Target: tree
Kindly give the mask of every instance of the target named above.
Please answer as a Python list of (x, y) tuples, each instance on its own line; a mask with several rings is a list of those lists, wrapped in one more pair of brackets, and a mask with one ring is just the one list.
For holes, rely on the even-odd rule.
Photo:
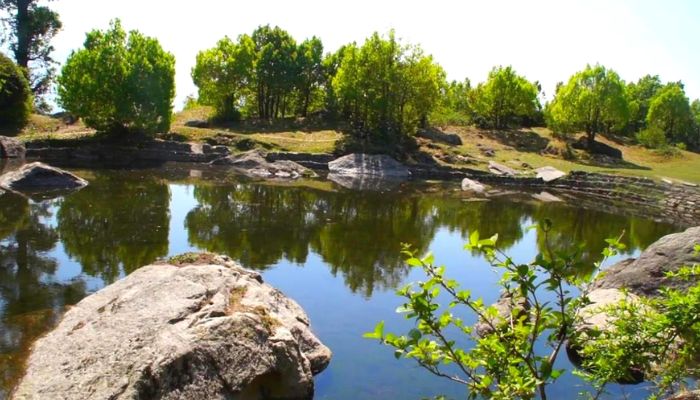
[(558, 131), (568, 132), (585, 131), (587, 138), (589, 149), (593, 146), (596, 134), (621, 129), (629, 119), (629, 110), (624, 84), (617, 73), (600, 65), (592, 67), (588, 65), (583, 71), (578, 72), (571, 77), (566, 85), (559, 87), (548, 110), (548, 122), (551, 128)]
[(629, 100), (630, 116), (629, 124), (632, 132), (636, 132), (642, 129), (646, 128), (646, 118), (648, 113), (650, 102), (655, 95), (663, 86), (663, 85), (658, 75), (646, 75), (638, 80), (636, 84), (632, 82), (627, 85), (627, 92)]
[(667, 139), (674, 142), (683, 142), (688, 144), (692, 136), (692, 120), (693, 118), (689, 102), (681, 85), (677, 83), (669, 83), (657, 92), (655, 96), (651, 99), (646, 121), (649, 126), (654, 126), (660, 128), (665, 134)]
[(50, 56), (54, 49), (50, 42), (62, 27), (58, 14), (47, 7), (38, 5), (38, 0), (0, 0), (0, 10), (5, 11), (8, 15), (2, 22), (8, 27), (6, 40), (8, 40), (17, 63), (25, 72), (39, 109), (46, 110), (50, 107), (41, 97), (48, 91), (55, 76), (54, 59)]
[(323, 45), (320, 39), (315, 36), (306, 40), (300, 44), (297, 50), (297, 69), (299, 72), (297, 86), (299, 94), (299, 112), (302, 117), (306, 117), (308, 112), (312, 97), (317, 91), (324, 80), (323, 51)]
[(0, 128), (7, 128), (11, 131), (15, 131), (20, 129), (25, 126), (32, 109), (32, 98), (28, 83), (22, 71), (12, 60), (0, 53)]
[(106, 31), (94, 30), (87, 34), (83, 49), (73, 52), (68, 58), (58, 79), (59, 104), (72, 114), (83, 119), (87, 125), (101, 131), (110, 133), (131, 132), (150, 134), (167, 131), (170, 125), (175, 90), (174, 85), (174, 56), (163, 50), (157, 40), (143, 35), (137, 31), (132, 31), (127, 35), (118, 19), (110, 23), (110, 28)]
[(215, 47), (201, 52), (197, 56), (196, 64), (192, 71), (192, 79), (199, 89), (199, 101), (203, 104), (212, 105), (215, 109), (218, 119), (231, 120), (238, 118), (240, 105), (244, 103), (245, 97), (253, 79), (253, 71), (255, 59), (255, 45), (251, 37), (247, 35), (241, 35), (235, 43), (227, 37), (219, 41)]
[(289, 105), (292, 99), (290, 95), (295, 86), (299, 74), (297, 68), (297, 46), (295, 40), (285, 31), (278, 27), (271, 28), (268, 24), (257, 28), (252, 35), (252, 39), (255, 45), (256, 56), (255, 69), (256, 97), (259, 118), (270, 119), (285, 116)]
[(351, 120), (361, 135), (373, 134), (385, 137), (399, 137), (403, 134), (412, 134), (418, 126), (427, 121), (427, 117), (439, 101), (441, 89), (445, 84), (445, 74), (441, 67), (433, 61), (432, 57), (425, 55), (419, 47), (400, 45), (392, 31), (386, 39), (375, 33), (360, 47), (352, 45), (345, 48), (340, 66), (333, 80), (333, 91), (337, 95), (340, 107), (344, 115)]
[(697, 99), (692, 102), (691, 107), (691, 112), (693, 116), (693, 135), (690, 141), (694, 143), (694, 147), (697, 148), (700, 144), (700, 100)]
[(506, 128), (508, 124), (518, 119), (532, 117), (541, 107), (537, 98), (539, 91), (535, 85), (523, 77), (516, 74), (512, 67), (496, 67), (492, 69), (486, 82), (478, 85), (473, 92), (474, 112), (489, 124), (488, 125), (498, 129)]

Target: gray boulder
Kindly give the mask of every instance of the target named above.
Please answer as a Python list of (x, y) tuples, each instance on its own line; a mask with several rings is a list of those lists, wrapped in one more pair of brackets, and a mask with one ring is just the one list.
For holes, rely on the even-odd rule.
[(547, 166), (536, 169), (536, 177), (541, 179), (546, 182), (550, 182), (560, 178), (567, 175), (566, 173), (555, 168), (550, 166)]
[(511, 168), (501, 164), (493, 161), (489, 161), (489, 163), (488, 168), (490, 172), (497, 175), (514, 176), (518, 174), (519, 173), (515, 170)]
[(486, 187), (482, 184), (481, 183), (468, 178), (464, 178), (461, 183), (461, 187), (463, 191), (468, 191), (476, 193), (482, 193), (485, 191)]
[(38, 162), (28, 164), (24, 165), (18, 169), (4, 174), (0, 178), (0, 187), (10, 190), (26, 193), (31, 193), (44, 190), (61, 190), (78, 189), (88, 185), (87, 181), (69, 172)]
[(457, 146), (463, 144), (461, 137), (455, 133), (443, 132), (436, 129), (422, 129), (417, 132), (417, 136), (438, 142), (442, 142), (448, 144)]
[(530, 308), (530, 303), (526, 298), (503, 291), (497, 301), (491, 306), (496, 308), (497, 313), (494, 318), (481, 319), (475, 324), (474, 329), (477, 334), (482, 337), (494, 332), (494, 328), (497, 329), (505, 324), (509, 323), (512, 315), (515, 318), (520, 318), (527, 315), (527, 313)]
[(302, 177), (315, 177), (316, 175), (313, 171), (293, 161), (287, 160), (282, 160), (270, 162), (257, 149), (244, 153), (223, 157), (213, 161), (211, 164), (216, 165), (227, 165), (246, 175), (259, 178), (296, 179)]
[(700, 227), (692, 227), (683, 232), (669, 235), (663, 237), (643, 251), (638, 259), (630, 259), (621, 261), (607, 269), (603, 277), (598, 280), (592, 285), (595, 289), (612, 288), (616, 289), (625, 288), (638, 295), (655, 296), (661, 287), (668, 287), (683, 289), (688, 287), (695, 282), (666, 278), (665, 273), (671, 271), (677, 271), (680, 266), (700, 263), (700, 257), (694, 254), (694, 246), (700, 243)]
[(26, 149), (23, 143), (18, 140), (17, 139), (3, 136), (0, 136), (0, 159), (7, 158), (20, 158), (20, 159), (25, 157)]
[(209, 123), (208, 121), (204, 120), (187, 120), (184, 125), (188, 127), (203, 128), (208, 128), (210, 124)]
[(391, 178), (406, 178), (410, 176), (410, 172), (408, 168), (394, 159), (386, 155), (371, 155), (357, 153), (359, 154), (352, 154), (341, 157), (329, 163), (329, 171), (334, 174), (343, 175), (368, 175)]
[(52, 332), (37, 341), (28, 360), (26, 374), (16, 389), (15, 399), (230, 399), (311, 399), (314, 391), (313, 375), (326, 368), (332, 353), (311, 332), (309, 319), (299, 305), (262, 281), (259, 274), (244, 269), (225, 257), (208, 254), (186, 254), (162, 263), (146, 266), (83, 300), (68, 310), (60, 323)]

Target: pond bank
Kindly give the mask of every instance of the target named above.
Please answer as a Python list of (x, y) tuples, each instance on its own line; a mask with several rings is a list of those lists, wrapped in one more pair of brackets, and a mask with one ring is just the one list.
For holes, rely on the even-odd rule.
[[(700, 189), (695, 185), (657, 181), (647, 178), (574, 171), (559, 179), (549, 182), (530, 177), (501, 176), (473, 169), (448, 167), (435, 164), (417, 164), (408, 166), (414, 178), (424, 179), (455, 180), (468, 178), (487, 184), (499, 186), (552, 190), (582, 197), (584, 202), (592, 202), (594, 206), (625, 209), (636, 215), (648, 215), (658, 220), (689, 226), (700, 222)], [(107, 146), (97, 143), (83, 144), (77, 147), (53, 147), (41, 142), (27, 143), (26, 158), (50, 162), (88, 165), (96, 163), (128, 166), (140, 163), (186, 162), (208, 163), (231, 154), (226, 146), (213, 146), (206, 144), (155, 140), (134, 145), (126, 144), (111, 144)], [(318, 170), (328, 170), (328, 163), (336, 158), (331, 154), (318, 154), (271, 152), (266, 155), (270, 162), (285, 160), (294, 161), (306, 167)]]

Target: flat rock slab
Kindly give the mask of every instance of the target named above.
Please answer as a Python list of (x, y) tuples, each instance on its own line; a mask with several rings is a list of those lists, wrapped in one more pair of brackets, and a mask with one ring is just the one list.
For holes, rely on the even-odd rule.
[(78, 189), (88, 185), (87, 181), (69, 172), (38, 162), (28, 164), (24, 165), (18, 169), (4, 174), (0, 178), (0, 187), (10, 190), (17, 191), (23, 193), (34, 193), (44, 190), (67, 190)]
[(541, 179), (546, 182), (553, 181), (567, 175), (566, 173), (555, 168), (550, 166), (546, 166), (536, 169), (536, 177)]
[(23, 143), (18, 140), (14, 138), (4, 136), (0, 136), (0, 159), (7, 158), (20, 158), (20, 159), (25, 157), (26, 149)]
[(515, 176), (519, 173), (517, 171), (511, 168), (499, 163), (493, 161), (489, 161), (488, 169), (492, 173), (498, 175)]
[(328, 365), (332, 353), (311, 332), (309, 319), (298, 304), (262, 281), (259, 274), (243, 269), (226, 257), (209, 254), (187, 254), (163, 263), (143, 267), (123, 279), (87, 297), (67, 311), (59, 325), (50, 333), (37, 341), (27, 363), (27, 371), (15, 393), (15, 399), (232, 399), (311, 399), (314, 391), (313, 374), (320, 372)]
[(464, 178), (461, 183), (461, 187), (463, 191), (468, 191), (476, 193), (482, 193), (485, 191), (486, 187), (482, 184), (481, 183), (468, 178)]
[(256, 150), (252, 150), (244, 153), (223, 157), (213, 161), (211, 164), (216, 165), (227, 165), (236, 169), (237, 171), (249, 176), (261, 178), (296, 179), (302, 177), (313, 177), (317, 176), (313, 171), (293, 161), (287, 160), (281, 160), (269, 162), (263, 154)]
[(372, 155), (357, 153), (341, 157), (327, 164), (330, 172), (339, 175), (369, 175), (394, 178), (408, 178), (411, 174), (408, 168), (389, 156), (385, 155)]

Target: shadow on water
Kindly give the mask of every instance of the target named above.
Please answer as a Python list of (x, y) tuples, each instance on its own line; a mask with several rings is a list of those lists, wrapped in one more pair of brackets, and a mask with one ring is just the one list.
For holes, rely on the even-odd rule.
[[(678, 228), (640, 218), (610, 214), (559, 203), (537, 203), (529, 197), (506, 196), (485, 202), (468, 202), (452, 190), (427, 191), (421, 185), (403, 185), (389, 192), (349, 191), (318, 180), (304, 186), (263, 184), (233, 177), (225, 171), (156, 169), (131, 170), (84, 170), (76, 172), (90, 181), (90, 186), (55, 201), (36, 202), (10, 194), (0, 195), (0, 400), (16, 382), (32, 342), (55, 324), (67, 305), (73, 304), (91, 292), (157, 259), (194, 248), (229, 255), (247, 267), (270, 272), (279, 271), (281, 264), (318, 265), (341, 285), (332, 301), (360, 297), (363, 302), (347, 307), (350, 314), (403, 284), (410, 274), (400, 253), (401, 243), (409, 243), (420, 253), (426, 252), (447, 234), (460, 242), (476, 229), (484, 236), (498, 233), (502, 249), (516, 251), (521, 243), (541, 249), (545, 246), (542, 231), (528, 231), (528, 226), (548, 218), (554, 222), (550, 240), (554, 248), (570, 248), (581, 245), (586, 265), (599, 260), (604, 239), (624, 232), (630, 255)], [(319, 330), (326, 333), (349, 317), (325, 312), (311, 318), (320, 322)], [(304, 289), (310, 301), (320, 304), (331, 298), (320, 287)], [(342, 362), (346, 336), (328, 337)], [(288, 269), (283, 278), (289, 283), (285, 290), (293, 291), (300, 273)], [(312, 315), (316, 309), (301, 297), (300, 301)], [(70, 266), (78, 271), (70, 274), (60, 273), (60, 268)], [(366, 329), (365, 321), (355, 321), (353, 329)], [(382, 365), (386, 369), (400, 368), (400, 364)]]

